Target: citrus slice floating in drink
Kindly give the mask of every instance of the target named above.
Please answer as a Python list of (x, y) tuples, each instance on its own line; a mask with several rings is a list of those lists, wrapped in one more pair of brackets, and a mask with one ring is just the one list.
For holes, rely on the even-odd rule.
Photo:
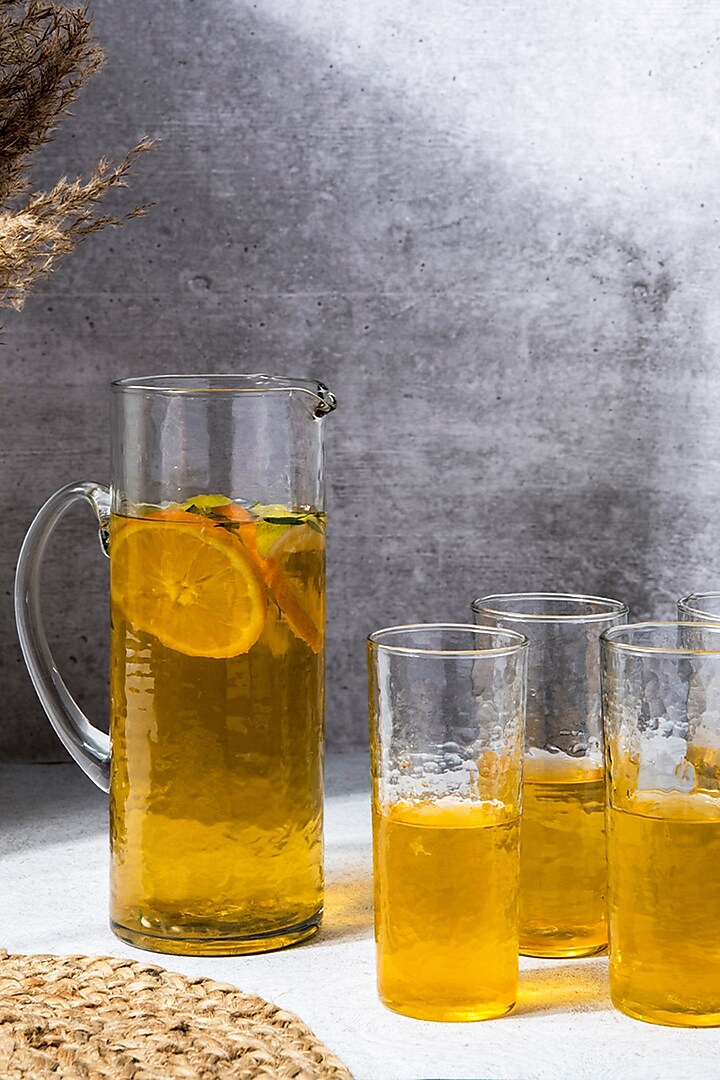
[(277, 601), (294, 633), (305, 641), (314, 652), (318, 652), (323, 645), (325, 616), (324, 601), (324, 583), (313, 576), (294, 571), (295, 555), (299, 566), (307, 566), (307, 555), (317, 554), (319, 566), (324, 552), (324, 534), (307, 524), (290, 525), (271, 547), (265, 561), (264, 579)]
[(259, 638), (265, 622), (266, 602), (265, 590), (251, 558), (233, 536), (206, 519), (194, 520), (194, 515), (185, 514), (186, 520), (176, 520), (174, 516), (128, 520), (114, 533), (112, 548), (112, 598), (127, 620), (140, 630), (151, 634), (168, 647), (186, 655), (219, 658), (228, 658), (247, 652)]
[[(298, 520), (298, 516), (282, 505), (262, 506), (262, 510), (270, 519), (255, 517), (245, 508), (236, 503), (228, 501), (213, 508), (214, 520), (223, 519), (235, 525), (234, 531), (271, 595), (282, 612), (294, 634), (304, 640), (316, 654), (321, 650), (324, 639), (324, 583), (307, 574), (308, 559), (321, 566), (324, 552), (324, 534), (322, 530)], [(297, 561), (298, 569), (293, 568)]]

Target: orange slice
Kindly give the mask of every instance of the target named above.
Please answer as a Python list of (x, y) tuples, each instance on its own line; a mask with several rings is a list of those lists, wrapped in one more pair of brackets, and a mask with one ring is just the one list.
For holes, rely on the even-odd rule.
[(239, 523), (234, 531), (296, 636), (302, 638), (316, 654), (324, 644), (324, 592), (317, 583), (303, 575), (292, 575), (293, 555), (322, 555), (324, 551), (324, 535), (306, 524), (282, 525), (254, 518), (248, 510), (233, 501), (214, 508), (214, 515)]
[[(271, 548), (265, 561), (263, 576), (295, 634), (303, 639), (314, 652), (318, 652), (324, 643), (325, 604), (324, 583), (307, 574), (307, 556), (321, 559), (324, 554), (324, 535), (306, 524), (291, 525)], [(294, 556), (306, 556), (303, 562), (305, 573), (293, 574)]]
[(154, 517), (127, 520), (113, 535), (111, 569), (112, 599), (128, 621), (139, 629), (155, 636), (166, 646), (187, 655), (218, 658), (228, 658), (247, 652), (255, 643), (263, 630), (266, 614), (266, 595), (252, 560), (232, 536), (203, 517), (182, 512), (183, 519), (162, 512)]

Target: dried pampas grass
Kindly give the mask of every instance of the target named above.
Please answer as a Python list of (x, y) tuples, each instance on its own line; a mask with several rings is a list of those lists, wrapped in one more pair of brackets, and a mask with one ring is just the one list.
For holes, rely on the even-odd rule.
[(50, 191), (31, 192), (29, 170), (33, 154), (50, 140), (61, 116), (66, 113), (81, 88), (103, 62), (104, 53), (91, 34), (92, 22), (86, 7), (70, 9), (55, 3), (0, 1), (0, 306), (20, 308), (35, 277), (50, 270), (58, 257), (72, 251), (84, 237), (107, 226), (117, 226), (144, 213), (147, 206), (137, 206), (120, 216), (101, 213), (98, 205), (109, 189), (126, 187), (126, 177), (138, 156), (153, 146), (152, 140), (145, 138), (116, 165), (102, 158), (86, 182), (61, 178)]

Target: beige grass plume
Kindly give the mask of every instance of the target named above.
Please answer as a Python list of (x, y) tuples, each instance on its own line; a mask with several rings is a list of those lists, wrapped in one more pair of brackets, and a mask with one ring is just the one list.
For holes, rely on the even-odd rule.
[(31, 192), (29, 169), (34, 153), (50, 140), (61, 116), (67, 112), (81, 87), (103, 63), (104, 52), (91, 36), (92, 22), (86, 7), (67, 8), (57, 3), (0, 1), (0, 306), (20, 308), (36, 276), (50, 270), (58, 257), (69, 252), (88, 234), (143, 214), (146, 206), (137, 206), (120, 217), (101, 213), (98, 205), (108, 190), (126, 186), (126, 177), (137, 156), (154, 145), (146, 137), (116, 165), (102, 158), (87, 181), (60, 179), (50, 191)]

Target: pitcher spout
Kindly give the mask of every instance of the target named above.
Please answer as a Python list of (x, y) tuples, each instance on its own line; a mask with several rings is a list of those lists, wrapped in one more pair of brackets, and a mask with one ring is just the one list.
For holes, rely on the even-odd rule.
[(327, 415), (336, 409), (337, 405), (337, 401), (336, 397), (325, 384), (318, 382), (316, 394), (318, 399), (318, 403), (315, 408), (314, 413), (315, 417), (319, 418)]

